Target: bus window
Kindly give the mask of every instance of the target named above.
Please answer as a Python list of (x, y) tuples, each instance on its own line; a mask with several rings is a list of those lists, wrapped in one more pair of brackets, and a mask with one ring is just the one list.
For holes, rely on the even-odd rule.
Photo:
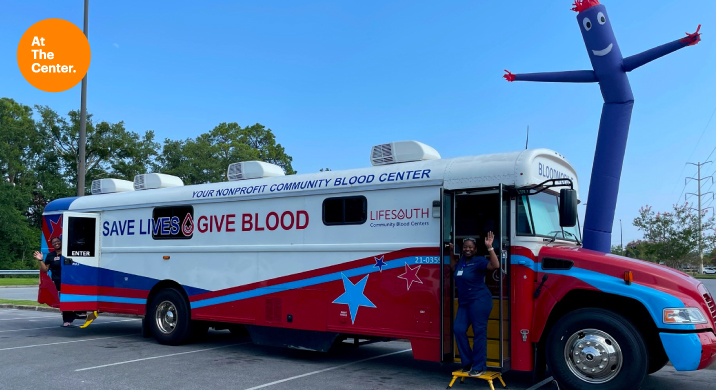
[(562, 228), (559, 223), (559, 216), (558, 197), (544, 192), (533, 195), (519, 197), (517, 207), (517, 235), (533, 235), (547, 237), (551, 238), (556, 236), (558, 238), (575, 241), (579, 238), (579, 233), (577, 227), (566, 227)]
[(68, 246), (64, 253), (70, 256), (91, 257), (95, 257), (95, 231), (97, 219), (93, 218), (69, 217), (68, 222)]
[(367, 218), (367, 199), (363, 196), (351, 196), (347, 197), (328, 198), (323, 201), (323, 221), (325, 225), (337, 225), (362, 224), (366, 222)]

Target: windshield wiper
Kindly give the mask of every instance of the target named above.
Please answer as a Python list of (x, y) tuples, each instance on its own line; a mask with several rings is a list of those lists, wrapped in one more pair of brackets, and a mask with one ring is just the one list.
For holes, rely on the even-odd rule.
[[(560, 231), (552, 231), (555, 232), (554, 236), (552, 238), (551, 237), (547, 243), (547, 246), (555, 241), (558, 234), (563, 233)], [(550, 233), (552, 233), (551, 231)]]
[(563, 231), (563, 233), (568, 235), (574, 238), (577, 243), (577, 245), (580, 245), (581, 247), (581, 242), (576, 235), (571, 233), (567, 231)]

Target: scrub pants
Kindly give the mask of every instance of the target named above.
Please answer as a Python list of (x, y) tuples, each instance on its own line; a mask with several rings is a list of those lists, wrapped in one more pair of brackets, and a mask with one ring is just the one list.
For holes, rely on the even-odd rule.
[[(461, 361), (462, 366), (471, 365), (473, 370), (482, 371), (487, 369), (486, 363), (487, 353), (487, 325), (489, 316), (493, 306), (492, 297), (484, 297), (468, 303), (459, 305), (453, 328)], [(474, 337), (472, 351), (470, 348), (467, 332), (470, 325), (472, 325)]]
[[(76, 317), (75, 312), (73, 311), (64, 311), (62, 312), (63, 322), (73, 322)], [(60, 291), (61, 281), (57, 279), (53, 279), (53, 281), (56, 287), (59, 296), (61, 293)]]

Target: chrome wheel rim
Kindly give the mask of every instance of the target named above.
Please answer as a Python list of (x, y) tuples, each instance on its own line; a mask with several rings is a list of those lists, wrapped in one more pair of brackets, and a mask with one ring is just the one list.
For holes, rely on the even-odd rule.
[(595, 329), (582, 329), (572, 334), (566, 342), (564, 352), (564, 359), (570, 371), (578, 378), (588, 383), (597, 384), (608, 382), (617, 376), (622, 368), (623, 356), (620, 346), (612, 336), (605, 332)]
[(176, 327), (177, 323), (177, 310), (174, 304), (170, 301), (162, 301), (157, 307), (155, 314), (155, 321), (158, 329), (164, 334), (169, 334), (173, 332)]

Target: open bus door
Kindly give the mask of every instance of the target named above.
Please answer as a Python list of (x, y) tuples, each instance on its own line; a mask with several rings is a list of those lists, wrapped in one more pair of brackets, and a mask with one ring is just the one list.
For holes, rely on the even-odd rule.
[[(501, 264), (501, 268), (487, 274), (485, 281), (493, 296), (493, 308), (488, 321), (487, 340), (487, 355), (488, 367), (497, 371), (506, 371), (510, 369), (509, 310), (509, 237), (508, 233), (509, 197), (501, 185), (497, 188), (453, 191), (444, 191), (442, 196), (441, 233), (443, 245), (443, 258), (441, 295), (442, 311), (441, 341), (443, 357), (443, 361), (460, 361), (452, 329), (458, 306), (455, 286), (450, 267), (450, 255), (446, 245), (452, 242), (456, 253), (460, 253), (463, 239), (468, 237), (477, 238), (478, 244), (482, 243), (487, 232), (492, 230), (495, 235), (493, 246)], [(472, 347), (472, 328), (467, 332)]]
[(99, 229), (101, 225), (99, 214), (68, 212), (64, 212), (62, 219), (62, 245), (64, 257), (62, 264), (60, 304), (60, 311), (98, 311), (100, 242)]

